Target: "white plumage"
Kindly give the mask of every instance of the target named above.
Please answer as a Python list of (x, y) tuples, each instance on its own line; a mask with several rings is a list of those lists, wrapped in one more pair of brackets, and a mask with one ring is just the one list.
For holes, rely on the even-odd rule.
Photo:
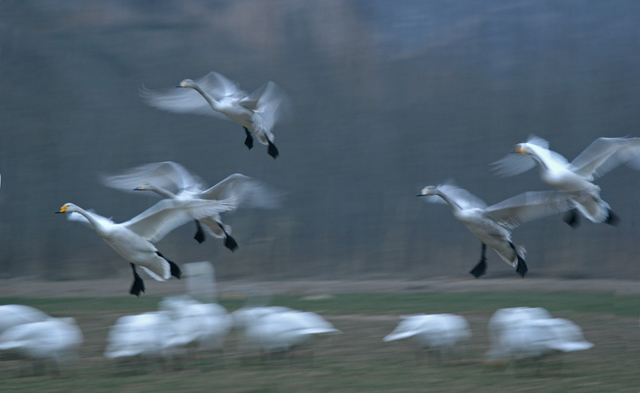
[[(611, 212), (610, 206), (600, 198), (600, 187), (593, 184), (593, 180), (622, 164), (626, 164), (638, 170), (640, 166), (640, 138), (598, 138), (570, 163), (561, 155), (549, 149), (549, 143), (544, 139), (531, 135), (527, 141), (516, 145), (515, 151), (523, 155), (511, 154), (493, 164), (499, 175), (510, 176), (518, 174), (528, 170), (538, 164), (540, 171), (541, 180), (547, 184), (558, 189), (571, 198), (574, 208), (594, 223), (607, 223), (615, 225), (619, 219)], [(577, 225), (578, 215), (573, 211), (564, 218), (566, 222), (573, 226)]]
[(39, 310), (32, 307), (21, 305), (2, 305), (0, 308), (0, 333), (12, 327), (28, 323), (45, 321), (51, 317), (47, 314)]
[(205, 76), (195, 80), (185, 79), (176, 87), (180, 89), (166, 89), (158, 91), (154, 91), (143, 88), (140, 95), (147, 104), (162, 110), (178, 113), (189, 113), (209, 115), (233, 121), (239, 124), (244, 128), (246, 135), (245, 145), (250, 149), (254, 146), (252, 134), (263, 144), (269, 146), (268, 153), (275, 159), (279, 154), (278, 150), (273, 143), (274, 137), (272, 130), (275, 123), (281, 116), (287, 112), (290, 105), (286, 93), (274, 83), (270, 81), (249, 95), (240, 89), (236, 83), (215, 72), (211, 72)]
[(450, 184), (436, 186), (426, 186), (417, 196), (437, 196), (441, 198), (430, 198), (428, 201), (441, 202), (448, 204), (455, 218), (462, 222), (482, 243), (481, 261), (469, 272), (477, 278), (484, 274), (486, 270), (486, 260), (485, 253), (487, 245), (495, 250), (504, 261), (514, 267), (523, 278), (528, 269), (524, 260), (524, 248), (515, 246), (511, 240), (511, 230), (524, 223), (532, 220), (565, 211), (571, 208), (568, 198), (564, 194), (557, 192), (527, 192), (508, 199), (492, 206), (487, 206), (484, 202), (467, 191)]
[(139, 296), (140, 292), (144, 292), (144, 283), (136, 271), (135, 265), (142, 267), (144, 271), (157, 281), (166, 281), (172, 276), (180, 278), (181, 272), (177, 265), (162, 255), (152, 243), (158, 241), (173, 229), (189, 221), (194, 217), (199, 218), (204, 218), (228, 209), (228, 204), (223, 201), (189, 200), (171, 200), (167, 199), (161, 201), (137, 216), (128, 221), (121, 223), (115, 223), (109, 219), (92, 212), (87, 211), (71, 203), (64, 204), (57, 213), (71, 213), (69, 219), (83, 222), (90, 225), (105, 241), (113, 249), (131, 264), (134, 276), (134, 281), (129, 293)]
[(21, 324), (7, 329), (0, 335), (0, 351), (10, 351), (22, 357), (33, 360), (50, 360), (57, 366), (62, 362), (68, 362), (74, 360), (78, 357), (78, 351), (83, 341), (83, 335), (73, 318), (50, 318), (44, 321)]
[[(198, 222), (204, 225), (208, 232), (215, 237), (225, 239), (225, 246), (233, 251), (237, 248), (237, 243), (231, 236), (231, 227), (222, 223), (220, 213), (235, 211), (238, 207), (261, 208), (274, 208), (280, 205), (280, 194), (270, 187), (260, 181), (238, 173), (229, 176), (209, 189), (204, 181), (179, 164), (169, 161), (139, 166), (118, 175), (103, 177), (103, 181), (107, 186), (125, 191), (140, 190), (152, 191), (168, 199), (188, 201), (201, 199), (220, 202), (224, 204), (226, 210), (220, 210), (209, 216), (200, 218), (192, 217)], [(199, 224), (195, 239), (200, 242), (204, 241), (204, 235)]]
[(471, 332), (467, 320), (461, 316), (449, 314), (433, 314), (429, 315), (421, 314), (422, 315), (401, 316), (402, 320), (394, 330), (382, 340), (386, 342), (407, 339), (414, 341), (419, 349), (434, 349), (440, 358), (444, 353), (450, 353), (458, 342), (471, 338)]

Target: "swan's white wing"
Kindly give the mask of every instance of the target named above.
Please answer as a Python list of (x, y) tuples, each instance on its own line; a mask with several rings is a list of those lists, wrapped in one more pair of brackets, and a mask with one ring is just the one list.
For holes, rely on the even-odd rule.
[(535, 160), (531, 156), (516, 153), (512, 153), (499, 160), (492, 163), (492, 169), (499, 177), (510, 177), (527, 171), (536, 166)]
[(282, 197), (282, 193), (260, 181), (244, 175), (237, 173), (229, 176), (214, 186), (205, 191), (200, 194), (200, 198), (211, 200), (226, 200), (230, 198), (234, 199), (237, 203), (237, 207), (264, 208), (276, 208), (280, 206)]
[[(88, 219), (81, 214), (76, 212), (72, 212), (66, 215), (69, 221), (75, 221), (80, 222), (85, 225), (92, 228), (92, 226)], [(96, 220), (100, 222), (101, 224), (105, 225), (114, 224), (112, 220), (97, 214), (92, 210), (90, 209), (86, 211)]]
[[(452, 184), (443, 184), (436, 186), (440, 191), (454, 201), (461, 209), (465, 210), (475, 208), (483, 209), (488, 205), (483, 200), (477, 197), (466, 190), (458, 187)], [(447, 203), (441, 198), (426, 198), (427, 202), (443, 203)]]
[(563, 193), (555, 191), (545, 191), (541, 192), (527, 192), (508, 199), (485, 209), (485, 214), (505, 226), (512, 229), (526, 222), (563, 212), (571, 209), (572, 205), (570, 199)]
[(270, 81), (240, 101), (240, 105), (257, 113), (263, 121), (262, 125), (265, 129), (270, 131), (278, 120), (291, 116), (291, 102), (285, 91), (273, 82)]
[(528, 138), (526, 142), (527, 143), (535, 145), (547, 150), (549, 150), (549, 142), (546, 140), (542, 138), (535, 135), (531, 134)]
[(107, 176), (102, 176), (101, 181), (107, 186), (126, 191), (132, 191), (142, 184), (147, 183), (153, 186), (169, 190), (175, 193), (184, 190), (195, 192), (203, 190), (206, 186), (203, 180), (191, 173), (181, 165), (170, 161), (156, 163), (146, 164), (126, 171), (119, 175)]
[(634, 161), (638, 159), (640, 151), (640, 138), (598, 138), (571, 162), (572, 168), (575, 173), (587, 178), (597, 178), (616, 168), (618, 166), (630, 160)]
[(160, 240), (168, 233), (175, 228), (195, 219), (203, 218), (232, 209), (235, 203), (234, 199), (219, 201), (212, 201), (199, 199), (189, 200), (164, 199), (142, 213), (128, 221), (121, 224), (150, 242), (156, 242)]
[(198, 79), (194, 80), (194, 82), (215, 99), (219, 100), (225, 97), (234, 97), (238, 99), (241, 99), (247, 96), (246, 92), (240, 89), (238, 85), (233, 81), (216, 72), (210, 72), (210, 73)]

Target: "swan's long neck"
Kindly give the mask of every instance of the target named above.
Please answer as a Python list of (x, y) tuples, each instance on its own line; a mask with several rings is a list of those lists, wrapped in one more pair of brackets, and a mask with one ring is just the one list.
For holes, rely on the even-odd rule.
[(461, 207), (453, 200), (441, 191), (437, 190), (438, 191), (434, 194), (440, 196), (449, 206), (451, 210), (454, 215), (462, 211)]
[(199, 86), (194, 84), (192, 88), (201, 94), (203, 97), (209, 104), (212, 108), (213, 109), (217, 111), (220, 111), (221, 106), (219, 102), (214, 99)]
[(81, 208), (77, 206), (76, 205), (72, 212), (76, 212), (80, 214), (88, 220), (90, 224), (98, 234), (101, 234), (105, 232), (105, 228), (104, 227), (92, 214)]
[(148, 191), (152, 191), (167, 199), (177, 199), (177, 196), (173, 193), (167, 190), (160, 187), (155, 186), (151, 186)]

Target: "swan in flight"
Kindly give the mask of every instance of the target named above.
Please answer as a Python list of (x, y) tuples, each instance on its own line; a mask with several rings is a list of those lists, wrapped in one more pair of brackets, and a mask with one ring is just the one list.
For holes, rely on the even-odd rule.
[(234, 121), (243, 127), (246, 135), (245, 144), (250, 150), (253, 146), (253, 135), (264, 145), (268, 145), (268, 154), (275, 159), (280, 154), (274, 143), (273, 127), (278, 119), (289, 110), (289, 100), (286, 94), (278, 85), (270, 81), (250, 94), (240, 89), (236, 83), (215, 72), (210, 73), (196, 80), (186, 79), (176, 86), (179, 90), (169, 89), (157, 91), (149, 90), (143, 87), (141, 91), (141, 97), (147, 104), (162, 110), (178, 113), (192, 113), (213, 116)]
[(492, 206), (487, 206), (484, 202), (467, 191), (451, 184), (446, 184), (437, 186), (427, 186), (416, 196), (437, 196), (441, 198), (429, 198), (429, 202), (442, 202), (448, 204), (455, 218), (462, 222), (482, 243), (481, 259), (478, 263), (470, 272), (476, 279), (486, 273), (486, 246), (492, 247), (505, 262), (516, 268), (516, 272), (524, 277), (528, 270), (524, 258), (524, 248), (515, 246), (511, 240), (511, 230), (528, 221), (569, 210), (571, 206), (567, 197), (560, 192), (527, 192), (508, 199)]
[(158, 281), (166, 281), (172, 276), (180, 279), (181, 274), (180, 267), (160, 253), (152, 243), (159, 241), (169, 232), (175, 228), (189, 221), (194, 217), (199, 218), (204, 218), (228, 208), (224, 202), (199, 200), (187, 201), (170, 200), (166, 198), (137, 216), (128, 221), (121, 223), (115, 223), (107, 218), (83, 209), (72, 203), (64, 204), (57, 213), (68, 213), (70, 220), (80, 221), (91, 226), (104, 240), (108, 245), (129, 262), (133, 272), (134, 280), (130, 290), (131, 294), (139, 296), (145, 289), (143, 281), (136, 271), (136, 265), (140, 266), (148, 275)]
[[(110, 187), (126, 191), (136, 190), (143, 191), (152, 191), (168, 199), (189, 201), (201, 199), (215, 201), (226, 201), (227, 211), (232, 211), (239, 207), (266, 208), (276, 208), (279, 204), (280, 195), (274, 190), (257, 180), (241, 174), (232, 174), (214, 186), (207, 189), (206, 183), (181, 165), (170, 161), (143, 165), (129, 170), (120, 175), (108, 176), (103, 177), (103, 183)], [(230, 235), (231, 227), (222, 223), (220, 214), (224, 211), (220, 210), (209, 216), (201, 218), (194, 217), (198, 229), (194, 238), (201, 244), (205, 239), (201, 223), (213, 237), (225, 239), (224, 243), (226, 247), (233, 251), (238, 248), (237, 241)]]
[(549, 149), (549, 143), (545, 140), (532, 134), (526, 142), (517, 144), (514, 151), (522, 155), (510, 154), (493, 164), (498, 176), (512, 176), (526, 171), (539, 164), (541, 180), (549, 185), (558, 189), (570, 197), (574, 207), (564, 217), (565, 222), (575, 228), (579, 223), (577, 211), (595, 223), (606, 223), (612, 225), (616, 225), (620, 219), (611, 211), (609, 204), (600, 198), (600, 187), (593, 184), (593, 180), (603, 175), (622, 164), (627, 164), (636, 169), (640, 169), (640, 138), (598, 138), (570, 163), (561, 155)]

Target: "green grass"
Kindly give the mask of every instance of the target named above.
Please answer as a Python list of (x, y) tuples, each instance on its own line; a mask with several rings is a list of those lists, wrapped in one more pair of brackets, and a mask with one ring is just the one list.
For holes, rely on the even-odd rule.
[[(75, 316), (86, 338), (81, 353), (82, 360), (74, 371), (65, 371), (61, 377), (34, 376), (30, 371), (21, 375), (22, 364), (16, 360), (0, 362), (0, 390), (10, 392), (157, 392), (182, 391), (259, 392), (495, 392), (637, 392), (640, 388), (640, 328), (637, 323), (640, 312), (640, 296), (619, 296), (604, 292), (568, 292), (514, 292), (371, 294), (343, 294), (317, 300), (308, 300), (299, 296), (274, 296), (272, 304), (321, 313), (345, 333), (317, 343), (313, 352), (304, 350), (294, 356), (264, 361), (254, 354), (247, 358), (236, 351), (234, 335), (229, 336), (224, 357), (214, 354), (187, 358), (176, 364), (130, 362), (122, 364), (106, 360), (101, 356), (109, 327), (121, 315), (155, 310), (160, 299), (155, 297), (27, 299), (23, 298), (1, 298), (0, 304), (26, 304), (57, 316)], [(587, 339), (597, 345), (591, 350), (567, 354), (562, 361), (550, 359), (540, 364), (527, 364), (506, 369), (488, 369), (482, 365), (483, 354), (488, 348), (486, 321), (498, 307), (539, 306), (548, 309), (554, 316), (568, 318), (581, 325)], [(384, 343), (380, 339), (393, 329), (401, 314), (442, 312), (462, 314), (469, 320), (474, 335), (458, 358), (437, 366), (424, 359), (418, 364), (410, 342)], [(241, 307), (243, 300), (223, 298), (220, 303), (231, 311)]]

